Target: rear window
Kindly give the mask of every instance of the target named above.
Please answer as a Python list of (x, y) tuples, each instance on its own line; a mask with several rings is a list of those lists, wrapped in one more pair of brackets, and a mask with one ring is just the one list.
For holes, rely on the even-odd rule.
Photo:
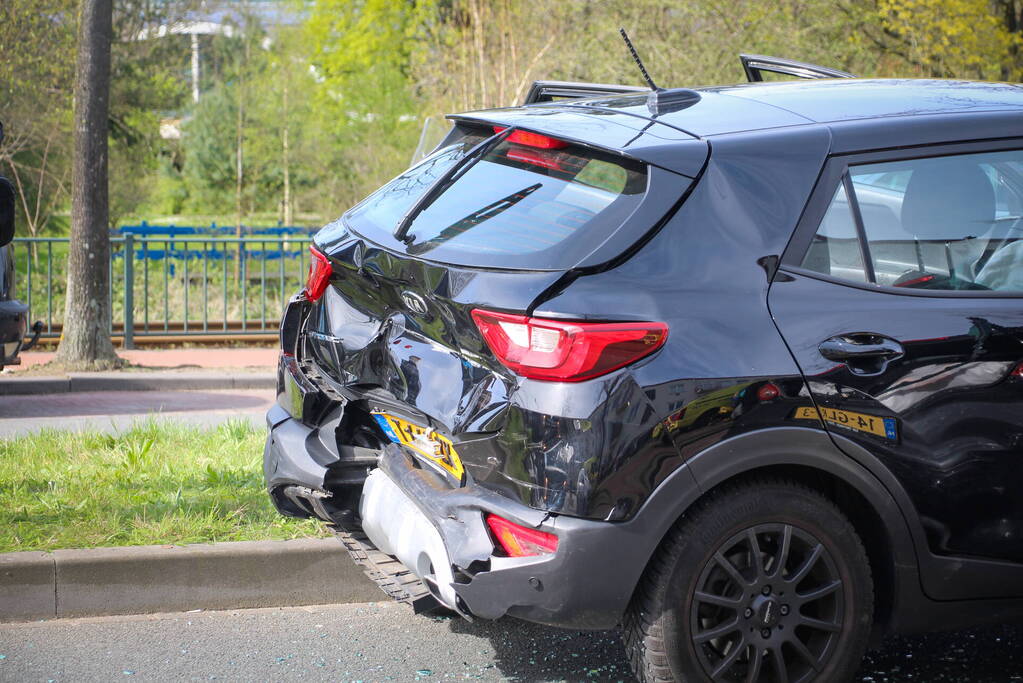
[[(647, 166), (616, 155), (531, 134), (504, 139), (476, 161), (414, 219), (409, 228), (412, 244), (400, 247), (409, 254), (447, 263), (475, 266), (530, 269), (560, 269), (572, 267), (614, 233), (640, 205), (647, 190)], [(427, 189), (484, 137), (479, 136), (441, 150), (381, 188), (344, 217), (351, 229), (380, 244), (395, 245), (393, 233), (400, 221)]]

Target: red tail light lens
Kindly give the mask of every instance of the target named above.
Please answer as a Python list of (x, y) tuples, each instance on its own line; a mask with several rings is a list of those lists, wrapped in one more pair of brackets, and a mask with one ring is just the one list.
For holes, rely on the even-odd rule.
[(566, 322), (474, 309), (472, 316), (491, 350), (504, 365), (519, 375), (533, 379), (572, 382), (590, 379), (613, 371), (651, 354), (663, 345), (669, 331), (665, 324), (657, 322), (616, 322), (608, 323)]
[[(568, 143), (564, 141), (544, 135), (522, 130), (515, 130), (505, 139), (510, 142), (537, 148), (542, 149), (559, 149), (567, 147)], [(494, 126), (494, 133), (502, 133), (508, 127), (500, 126)]]
[(553, 554), (558, 549), (558, 538), (553, 534), (522, 526), (500, 517), (489, 513), (486, 517), (487, 524), (501, 547), (509, 557), (522, 557)]
[(757, 397), (759, 401), (764, 402), (778, 398), (780, 395), (780, 390), (774, 383), (766, 383), (757, 390)]
[(307, 279), (304, 291), (307, 299), (310, 301), (316, 301), (322, 296), (329, 282), (330, 276), (332, 272), (332, 268), (330, 263), (326, 256), (312, 245), (309, 248), (311, 257)]

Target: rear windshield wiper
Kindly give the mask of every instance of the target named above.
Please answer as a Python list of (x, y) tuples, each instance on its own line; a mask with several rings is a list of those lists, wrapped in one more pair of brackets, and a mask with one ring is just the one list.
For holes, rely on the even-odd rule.
[(406, 213), (399, 222), (393, 234), (394, 238), (407, 244), (411, 244), (415, 238), (408, 233), (412, 223), (418, 215), (424, 211), (454, 182), (480, 160), (494, 146), (510, 134), (514, 130), (510, 126), (498, 133), (478, 143), (473, 147), (446, 172), (438, 178)]
[(409, 254), (419, 255), (435, 248), (444, 242), (471, 229), (489, 219), (497, 216), (518, 203), (542, 187), (542, 183), (535, 183), (534, 185), (524, 188), (473, 212), (441, 231), (437, 237), (409, 248)]

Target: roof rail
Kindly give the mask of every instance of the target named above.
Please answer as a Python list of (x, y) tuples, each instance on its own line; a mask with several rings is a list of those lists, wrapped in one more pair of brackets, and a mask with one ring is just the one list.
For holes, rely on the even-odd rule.
[(548, 81), (534, 81), (522, 103), (524, 105), (553, 101), (557, 99), (576, 99), (606, 95), (617, 95), (650, 92), (649, 88), (636, 86), (578, 82)]
[(756, 55), (740, 54), (740, 59), (748, 81), (753, 82), (763, 82), (763, 72), (783, 74), (805, 79), (844, 78), (857, 78), (854, 74), (839, 70), (793, 60), (762, 55)]

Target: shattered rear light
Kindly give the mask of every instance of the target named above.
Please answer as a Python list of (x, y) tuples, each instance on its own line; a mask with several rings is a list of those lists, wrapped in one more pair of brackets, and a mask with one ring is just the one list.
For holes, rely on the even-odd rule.
[(555, 535), (535, 529), (525, 527), (493, 514), (487, 514), (486, 521), (488, 526), (502, 548), (509, 557), (522, 557), (553, 554), (558, 549), (558, 539)]
[(312, 245), (309, 248), (311, 255), (309, 270), (306, 284), (304, 290), (306, 297), (309, 301), (316, 301), (322, 296), (328, 284), (332, 271), (331, 264), (326, 256)]
[(668, 326), (659, 322), (568, 322), (474, 309), (472, 316), (488, 345), (500, 362), (517, 374), (532, 379), (572, 382), (587, 380), (608, 373), (637, 361), (659, 349), (667, 338)]

